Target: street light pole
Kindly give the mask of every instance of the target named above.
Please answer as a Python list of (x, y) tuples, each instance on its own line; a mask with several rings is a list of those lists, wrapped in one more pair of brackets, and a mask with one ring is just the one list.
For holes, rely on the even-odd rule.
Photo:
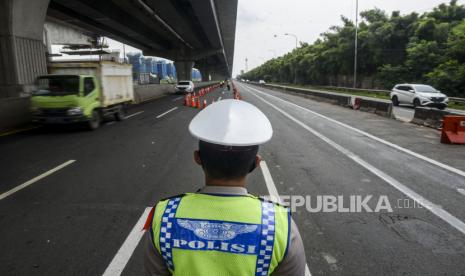
[(289, 36), (293, 36), (295, 39), (295, 45), (296, 45), (295, 47), (297, 50), (298, 46), (298, 39), (296, 35), (294, 34), (289, 33), (285, 33), (284, 35)]
[[(293, 36), (295, 39), (296, 45), (295, 49), (299, 48), (298, 47), (298, 39), (296, 35), (294, 34), (289, 33), (285, 33), (286, 36)], [(294, 62), (294, 84), (297, 84), (297, 66)]]
[(353, 87), (356, 88), (357, 86), (357, 80), (358, 54), (358, 20), (359, 12), (358, 14), (359, 4), (359, 0), (356, 0), (356, 13), (355, 32), (355, 44), (354, 63), (354, 70)]

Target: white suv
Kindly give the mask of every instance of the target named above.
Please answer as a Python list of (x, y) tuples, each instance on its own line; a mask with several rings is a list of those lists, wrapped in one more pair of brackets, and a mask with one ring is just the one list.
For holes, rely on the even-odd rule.
[(195, 87), (193, 82), (191, 81), (179, 81), (175, 87), (175, 93), (193, 93)]
[(415, 107), (420, 106), (427, 106), (436, 107), (440, 109), (445, 109), (447, 106), (449, 101), (447, 96), (431, 86), (427, 85), (419, 84), (400, 84), (395, 86), (390, 94), (390, 97), (394, 106), (398, 106), (400, 104), (413, 104)]

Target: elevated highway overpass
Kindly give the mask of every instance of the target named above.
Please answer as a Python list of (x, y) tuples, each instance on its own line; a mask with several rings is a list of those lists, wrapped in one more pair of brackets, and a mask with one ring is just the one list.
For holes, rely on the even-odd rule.
[(109, 37), (140, 49), (147, 55), (153, 55), (174, 60), (179, 79), (190, 79), (190, 73), (194, 64), (205, 75), (211, 75), (214, 80), (229, 77), (232, 73), (237, 5), (237, 0), (164, 0), (160, 1), (150, 0), (119, 0), (103, 1), (81, 0), (8, 0), (0, 2), (0, 42), (1, 46), (0, 79), (0, 98), (18, 97), (23, 93), (28, 94), (31, 90), (33, 81), (37, 75), (46, 73), (46, 60), (43, 33), (44, 20), (48, 18), (82, 30), (87, 33)]

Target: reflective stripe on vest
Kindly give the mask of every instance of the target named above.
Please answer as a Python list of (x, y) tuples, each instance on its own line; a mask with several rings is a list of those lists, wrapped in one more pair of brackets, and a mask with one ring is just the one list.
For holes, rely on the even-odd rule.
[(192, 250), (211, 250), (237, 254), (257, 255), (255, 275), (268, 275), (273, 252), (275, 232), (275, 215), (274, 204), (269, 202), (261, 202), (261, 225), (242, 223), (221, 221), (175, 218), (176, 211), (182, 198), (173, 198), (168, 200), (167, 205), (161, 219), (159, 242), (160, 248), (160, 252), (168, 268), (173, 272), (175, 268), (174, 265), (172, 252), (173, 248)]
[(262, 229), (260, 243), (260, 248), (259, 253), (257, 258), (256, 271), (256, 275), (268, 275), (268, 271), (270, 266), (271, 259), (273, 251), (274, 240), (275, 226), (275, 219), (274, 204), (267, 202), (261, 202), (262, 212)]

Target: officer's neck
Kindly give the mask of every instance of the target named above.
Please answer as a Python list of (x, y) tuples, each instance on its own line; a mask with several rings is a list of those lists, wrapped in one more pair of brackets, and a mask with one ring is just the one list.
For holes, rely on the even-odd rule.
[(245, 177), (238, 179), (231, 180), (219, 179), (212, 178), (207, 175), (205, 178), (206, 184), (206, 186), (216, 186), (235, 187), (245, 187), (246, 185), (246, 177)]

